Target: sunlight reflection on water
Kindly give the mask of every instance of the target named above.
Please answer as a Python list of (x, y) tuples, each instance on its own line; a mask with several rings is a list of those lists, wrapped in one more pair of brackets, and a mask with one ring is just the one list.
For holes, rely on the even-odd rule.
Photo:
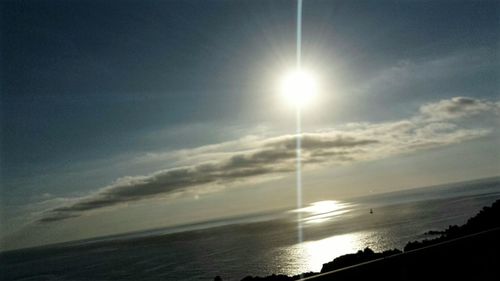
[(284, 248), (284, 253), (292, 263), (284, 267), (288, 267), (288, 273), (297, 274), (312, 271), (319, 272), (323, 264), (330, 261), (339, 256), (350, 253), (354, 253), (359, 250), (364, 249), (366, 241), (373, 233), (367, 232), (358, 232), (332, 236), (324, 239), (313, 241), (308, 241)]
[(300, 222), (307, 224), (313, 224), (325, 222), (330, 220), (338, 216), (346, 213), (352, 210), (353, 204), (343, 202), (334, 200), (327, 200), (325, 201), (320, 201), (312, 203), (308, 206), (300, 209), (293, 210), (292, 212), (299, 212), (304, 213), (304, 217)]

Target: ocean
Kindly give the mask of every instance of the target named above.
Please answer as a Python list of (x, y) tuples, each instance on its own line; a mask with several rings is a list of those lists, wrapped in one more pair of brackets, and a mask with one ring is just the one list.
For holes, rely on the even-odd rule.
[[(428, 230), (442, 230), (453, 224), (463, 224), (483, 207), (489, 205), (500, 198), (500, 177), (481, 180), (415, 189), (343, 200), (328, 199), (310, 204), (299, 210), (285, 210), (224, 220), (79, 241), (0, 253), (0, 276), (2, 280), (97, 280), (212, 280), (218, 274), (225, 280), (240, 280), (248, 275), (266, 276), (274, 273), (292, 275), (312, 271), (320, 271), (322, 264), (344, 254), (353, 253), (366, 247), (379, 251), (396, 248), (402, 249), (407, 242), (432, 237), (425, 234)], [(297, 243), (297, 216), (299, 212), (303, 229), (303, 242)]]

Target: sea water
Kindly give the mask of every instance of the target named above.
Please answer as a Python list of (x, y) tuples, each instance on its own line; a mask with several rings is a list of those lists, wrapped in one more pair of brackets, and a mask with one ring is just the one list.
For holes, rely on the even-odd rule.
[[(355, 252), (366, 247), (379, 251), (395, 248), (402, 249), (408, 241), (429, 238), (425, 233), (430, 230), (442, 230), (452, 224), (463, 224), (483, 207), (489, 205), (500, 198), (500, 177), (490, 179), (388, 193), (345, 200), (327, 200), (314, 203), (300, 210), (288, 210), (174, 228), (159, 229), (126, 235), (100, 238), (0, 253), (0, 280), (212, 280), (218, 274), (225, 280), (240, 280), (247, 275), (294, 274), (312, 271), (320, 271), (322, 264), (344, 254)], [(301, 212), (304, 242), (297, 243), (297, 212)]]

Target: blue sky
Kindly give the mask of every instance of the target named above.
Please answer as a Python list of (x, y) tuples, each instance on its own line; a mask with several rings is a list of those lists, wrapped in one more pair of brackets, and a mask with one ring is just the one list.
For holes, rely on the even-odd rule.
[[(276, 85), (281, 76), (295, 64), (295, 1), (222, 1), (6, 1), (1, 3), (1, 209), (3, 246), (20, 247), (217, 218), (294, 205), (293, 149), (294, 113), (280, 101)], [(304, 112), (305, 150), (304, 194), (306, 201), (339, 198), (498, 175), (500, 170), (498, 121), (499, 111), (499, 3), (495, 1), (327, 1), (305, 0), (303, 19), (303, 65), (316, 73), (321, 88), (317, 101)]]

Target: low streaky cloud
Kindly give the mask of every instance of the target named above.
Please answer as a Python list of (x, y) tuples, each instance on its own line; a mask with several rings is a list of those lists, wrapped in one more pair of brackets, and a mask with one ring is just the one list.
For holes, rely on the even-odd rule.
[[(258, 147), (252, 150), (241, 152), (234, 152), (231, 156), (208, 162), (172, 169), (162, 170), (146, 176), (120, 178), (109, 186), (105, 187), (93, 194), (82, 198), (71, 204), (49, 210), (39, 222), (50, 222), (75, 217), (85, 212), (135, 201), (186, 191), (192, 188), (207, 185), (227, 185), (257, 177), (281, 174), (292, 172), (294, 168), (296, 153), (295, 146), (296, 136), (282, 136), (266, 140), (255, 141)], [(314, 153), (322, 150), (326, 151), (338, 149), (346, 150), (376, 142), (376, 140), (372, 140), (334, 135), (330, 136), (323, 134), (305, 134), (303, 138), (304, 142), (303, 152), (305, 165), (307, 164)]]
[[(161, 170), (145, 176), (123, 177), (87, 196), (69, 199), (67, 204), (43, 212), (38, 222), (47, 223), (78, 217), (88, 212), (104, 208), (120, 206), (127, 203), (156, 198), (160, 198), (187, 193), (213, 192), (222, 188), (236, 185), (242, 182), (251, 183), (267, 178), (274, 178), (294, 171), (296, 156), (296, 135), (286, 135), (270, 138), (245, 137), (235, 142), (230, 142), (193, 149), (200, 159), (207, 159), (207, 154), (212, 161), (203, 161), (171, 169)], [(454, 144), (486, 136), (492, 132), (491, 128), (464, 129), (452, 121), (484, 113), (498, 114), (500, 103), (464, 97), (456, 97), (451, 99), (423, 105), (416, 116), (406, 119), (393, 122), (377, 123), (351, 123), (336, 129), (325, 130), (315, 133), (302, 134), (302, 159), (305, 169), (309, 170), (325, 165), (339, 165), (361, 161), (378, 159), (415, 151)], [(181, 154), (194, 155), (189, 151), (183, 150)]]

